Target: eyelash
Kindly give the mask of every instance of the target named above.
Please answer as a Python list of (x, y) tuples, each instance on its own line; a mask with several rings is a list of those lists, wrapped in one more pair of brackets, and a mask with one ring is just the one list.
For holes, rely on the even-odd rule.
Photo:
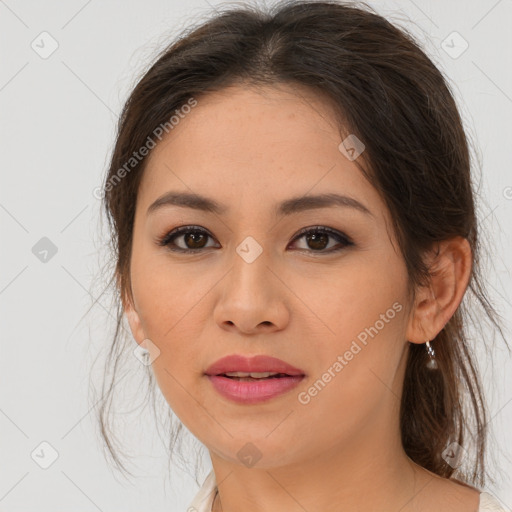
[[(353, 246), (354, 244), (346, 235), (336, 230), (323, 226), (317, 226), (310, 228), (305, 228), (298, 233), (292, 241), (292, 243), (306, 235), (311, 234), (326, 234), (336, 239), (340, 243), (344, 246), (338, 249), (318, 250), (299, 249), (299, 250), (315, 253), (333, 253), (338, 252), (349, 246)], [(171, 242), (176, 238), (181, 235), (189, 233), (204, 234), (213, 238), (206, 230), (197, 226), (183, 226), (172, 230), (172, 231), (157, 239), (157, 245), (166, 247), (171, 251), (181, 253), (197, 253), (202, 251), (204, 249), (194, 249), (172, 248), (170, 246)]]

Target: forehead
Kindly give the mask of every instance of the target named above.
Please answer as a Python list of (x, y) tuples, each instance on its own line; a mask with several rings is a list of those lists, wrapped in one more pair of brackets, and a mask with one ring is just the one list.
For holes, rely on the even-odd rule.
[(306, 89), (295, 90), (284, 86), (259, 88), (234, 86), (223, 90), (198, 97), (196, 106), (179, 121), (153, 150), (148, 160), (141, 185), (141, 199), (146, 205), (168, 189), (177, 189), (205, 195), (214, 195), (223, 203), (240, 205), (258, 198), (258, 205), (268, 199), (276, 200), (309, 193), (334, 192), (366, 197), (366, 202), (378, 203), (376, 208), (383, 207), (378, 194), (363, 176), (357, 165), (340, 152), (339, 147), (342, 137), (329, 102)]
[[(280, 149), (284, 153), (287, 147), (307, 140), (314, 146), (332, 144), (336, 146), (340, 137), (332, 111), (327, 104), (308, 90), (302, 89), (295, 91), (288, 86), (270, 87), (252, 87), (239, 85), (200, 96), (197, 100), (197, 105), (186, 114), (181, 116), (177, 123), (154, 150), (151, 158), (154, 158), (170, 144), (174, 149), (184, 137), (188, 146), (205, 147), (217, 147), (218, 151), (211, 153), (209, 157), (248, 157), (256, 152), (266, 153), (270, 150)], [(311, 152), (314, 148), (309, 145), (302, 150)]]

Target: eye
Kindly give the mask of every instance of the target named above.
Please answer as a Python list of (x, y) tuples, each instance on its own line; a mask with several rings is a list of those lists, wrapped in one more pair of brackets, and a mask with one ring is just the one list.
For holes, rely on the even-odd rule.
[[(207, 231), (197, 226), (183, 226), (173, 230), (157, 240), (158, 246), (166, 246), (172, 251), (186, 253), (197, 253), (202, 249), (207, 247), (207, 240), (212, 237)], [(348, 246), (354, 245), (348, 237), (339, 231), (323, 226), (316, 226), (312, 228), (305, 228), (292, 240), (292, 244), (304, 237), (309, 247), (304, 248), (313, 252), (337, 252)], [(329, 238), (336, 240), (341, 247), (334, 249), (328, 247), (329, 245)], [(182, 238), (182, 247), (175, 242)], [(323, 249), (330, 248), (328, 251)]]
[[(312, 228), (304, 228), (292, 242), (305, 238), (307, 246), (306, 250), (310, 249), (314, 252), (337, 252), (348, 246), (354, 245), (352, 241), (344, 234), (336, 230), (323, 226), (317, 226)], [(329, 246), (329, 238), (334, 239), (343, 246), (336, 249), (323, 250)]]
[[(182, 226), (170, 232), (156, 242), (161, 246), (166, 246), (171, 250), (177, 252), (183, 252), (188, 253), (197, 252), (201, 249), (206, 247), (206, 242), (208, 237), (212, 238), (205, 230), (196, 226)], [(181, 238), (183, 239), (184, 247), (173, 248), (172, 245), (176, 246), (174, 241)]]

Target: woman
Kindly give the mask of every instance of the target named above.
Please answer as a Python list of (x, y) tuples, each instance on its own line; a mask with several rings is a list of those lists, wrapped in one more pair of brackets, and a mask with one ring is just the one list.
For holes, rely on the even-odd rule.
[[(364, 6), (302, 1), (278, 4), (270, 14), (245, 6), (220, 13), (167, 47), (138, 83), (124, 107), (104, 189), (105, 208), (112, 231), (116, 258), (114, 278), (122, 306), (111, 356), (119, 349), (118, 331), (124, 314), (136, 342), (148, 352), (151, 370), (166, 401), (185, 427), (208, 448), (213, 468), (188, 511), (438, 511), (504, 510), (493, 496), (482, 491), (485, 476), (484, 453), (487, 418), (466, 329), (468, 319), (462, 298), (471, 291), (499, 330), (494, 311), (488, 303), (479, 271), (479, 240), (471, 182), (469, 147), (455, 102), (444, 77), (410, 36)], [(104, 406), (100, 416), (104, 434), (108, 410)]]

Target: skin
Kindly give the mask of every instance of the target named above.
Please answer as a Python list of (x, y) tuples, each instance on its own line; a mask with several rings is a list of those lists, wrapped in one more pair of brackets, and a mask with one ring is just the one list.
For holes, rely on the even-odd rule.
[[(419, 289), (413, 305), (408, 299), (406, 266), (396, 244), (389, 213), (381, 197), (338, 147), (342, 139), (327, 102), (309, 91), (284, 86), (259, 89), (235, 86), (200, 98), (197, 104), (150, 154), (137, 197), (130, 274), (133, 296), (122, 301), (134, 338), (139, 343), (148, 338), (153, 370), (162, 394), (182, 422), (209, 450), (219, 489), (214, 510), (256, 512), (273, 510), (302, 511), (432, 511), (436, 510), (477, 511), (479, 491), (425, 471), (407, 457), (400, 442), (399, 407), (408, 343), (423, 343), (434, 338), (457, 309), (467, 288), (472, 261), (468, 242), (460, 237), (440, 243), (440, 255), (430, 263), (439, 270), (429, 289)], [(238, 404), (219, 396), (203, 373), (215, 360), (232, 353), (273, 355), (305, 371), (306, 377), (297, 389), (259, 405)], [(358, 334), (374, 324), (395, 302), (404, 306), (308, 404), (300, 404), (296, 395), (309, 388), (349, 347)], [(292, 197), (333, 192), (351, 196), (367, 206), (372, 216), (347, 207), (334, 206), (277, 217), (273, 215), (274, 205)], [(221, 215), (168, 205), (147, 216), (148, 205), (170, 190), (205, 194), (229, 208)], [(196, 254), (174, 253), (154, 241), (178, 226), (200, 226), (210, 234)], [(318, 251), (307, 236), (295, 239), (302, 227), (327, 226), (347, 236), (355, 245), (344, 247), (333, 237)], [(249, 265), (235, 249), (249, 235), (262, 247), (262, 254)], [(253, 444), (261, 458), (250, 468), (236, 454), (248, 443)], [(173, 240), (178, 247), (197, 247), (183, 236)]]

